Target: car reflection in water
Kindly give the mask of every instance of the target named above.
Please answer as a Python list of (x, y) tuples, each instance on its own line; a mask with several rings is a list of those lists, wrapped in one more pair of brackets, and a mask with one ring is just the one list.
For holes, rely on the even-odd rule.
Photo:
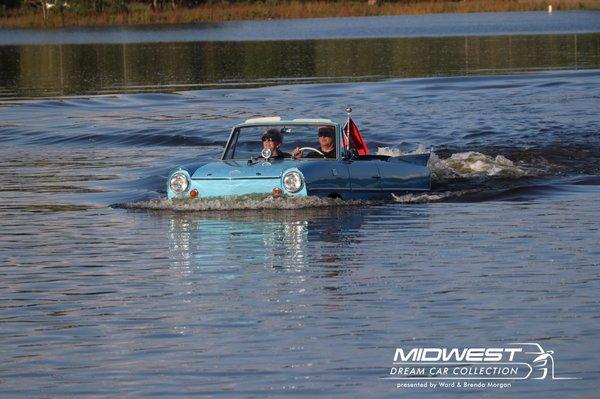
[[(311, 336), (315, 328), (323, 328), (322, 335), (344, 327), (344, 318), (337, 318), (360, 301), (381, 301), (376, 287), (385, 287), (393, 268), (398, 292), (413, 285), (415, 267), (405, 267), (414, 260), (414, 252), (407, 250), (431, 234), (427, 206), (405, 206), (385, 205), (347, 206), (308, 209), (180, 213), (153, 212), (157, 228), (164, 228), (166, 265), (156, 272), (169, 274), (153, 275), (173, 298), (174, 309), (181, 309), (172, 327), (179, 334), (197, 334), (204, 339), (212, 333), (219, 334), (221, 341), (238, 342), (237, 328), (250, 328), (245, 334), (265, 338), (287, 340), (289, 329), (297, 329)], [(271, 325), (282, 326), (278, 331), (270, 332)], [(315, 320), (315, 314), (327, 316)]]
[(169, 228), (168, 235), (171, 258), (174, 265), (184, 273), (193, 273), (194, 269), (222, 273), (222, 277), (229, 278), (240, 271), (239, 267), (250, 268), (258, 266), (266, 267), (276, 271), (300, 272), (311, 266), (318, 266), (323, 269), (322, 277), (335, 277), (344, 271), (343, 267), (352, 255), (351, 247), (358, 242), (357, 233), (363, 222), (363, 211), (349, 206), (335, 208), (317, 208), (287, 211), (279, 210), (275, 212), (253, 211), (220, 212), (208, 214), (195, 214), (189, 213), (169, 215)]

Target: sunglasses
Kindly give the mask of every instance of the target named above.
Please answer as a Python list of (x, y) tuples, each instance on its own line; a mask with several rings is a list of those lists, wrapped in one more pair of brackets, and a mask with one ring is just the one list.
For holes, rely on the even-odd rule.
[(262, 137), (262, 141), (265, 142), (265, 141), (276, 142), (277, 140), (276, 138), (272, 137)]
[(334, 136), (334, 134), (330, 133), (318, 133), (318, 137), (329, 137), (333, 138)]

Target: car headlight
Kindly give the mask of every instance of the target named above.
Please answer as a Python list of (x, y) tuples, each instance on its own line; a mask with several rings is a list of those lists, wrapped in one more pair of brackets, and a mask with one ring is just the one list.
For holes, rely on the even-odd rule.
[(171, 176), (171, 178), (169, 184), (172, 191), (178, 194), (183, 193), (188, 187), (189, 183), (188, 179), (186, 175), (182, 173), (176, 173)]
[(284, 175), (283, 180), (283, 184), (285, 188), (288, 192), (295, 193), (301, 190), (303, 183), (302, 177), (299, 172), (292, 171)]

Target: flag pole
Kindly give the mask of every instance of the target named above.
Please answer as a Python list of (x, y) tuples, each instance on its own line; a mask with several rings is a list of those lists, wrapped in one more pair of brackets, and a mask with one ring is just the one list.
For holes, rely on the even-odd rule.
[(350, 123), (350, 115), (352, 111), (352, 108), (349, 106), (347, 106), (345, 110), (347, 114), (347, 122), (346, 126), (347, 128), (345, 132), (344, 131), (345, 140), (345, 144), (346, 150), (349, 150), (350, 145), (349, 141)]

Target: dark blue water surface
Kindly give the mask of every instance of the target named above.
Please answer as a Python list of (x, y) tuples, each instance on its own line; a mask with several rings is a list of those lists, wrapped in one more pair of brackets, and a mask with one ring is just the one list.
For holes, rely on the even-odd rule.
[[(600, 75), (596, 35), (589, 37), (585, 69), (536, 63), (535, 70), (453, 75), (423, 73), (414, 78), (349, 79), (332, 83), (276, 84), (266, 87), (163, 91), (151, 82), (139, 89), (72, 96), (18, 94), (19, 82), (0, 104), (0, 396), (9, 398), (84, 397), (421, 397), (595, 397), (599, 386), (600, 177)], [(395, 197), (384, 203), (341, 204), (310, 199), (285, 206), (275, 201), (215, 201), (183, 211), (164, 199), (165, 179), (170, 167), (219, 157), (231, 125), (254, 116), (325, 117), (342, 122), (347, 104), (372, 150), (402, 151), (433, 147), (433, 192), (420, 196)], [(507, 388), (396, 388), (396, 381), (387, 380), (396, 347), (502, 347), (513, 342), (536, 342), (553, 352), (556, 376), (575, 380), (512, 380)], [(573, 48), (547, 45), (539, 49), (543, 59), (555, 59)], [(261, 68), (245, 72), (260, 79)], [(521, 56), (516, 61), (526, 68), (529, 58)]]

